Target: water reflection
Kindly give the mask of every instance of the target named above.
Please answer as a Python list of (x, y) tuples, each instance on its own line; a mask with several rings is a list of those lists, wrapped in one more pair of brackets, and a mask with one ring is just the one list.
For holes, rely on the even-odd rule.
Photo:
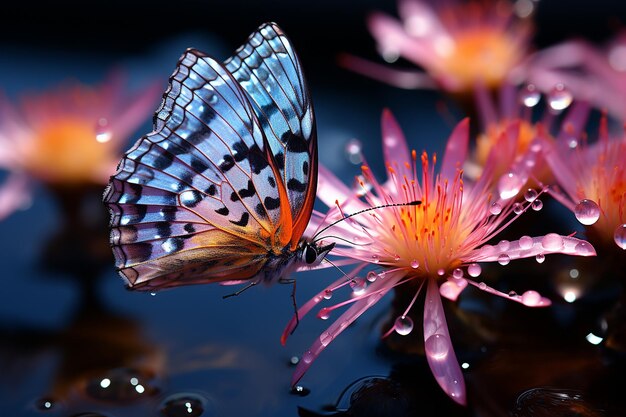
[(601, 410), (592, 405), (585, 400), (580, 392), (571, 390), (565, 390), (553, 388), (533, 388), (521, 394), (517, 399), (514, 410), (512, 414), (513, 417), (574, 417), (578, 416), (585, 417), (603, 417), (607, 415)]

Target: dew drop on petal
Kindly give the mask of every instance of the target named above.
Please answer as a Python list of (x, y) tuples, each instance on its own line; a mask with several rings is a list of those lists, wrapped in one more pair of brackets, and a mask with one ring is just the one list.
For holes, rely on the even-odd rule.
[(380, 258), (379, 255), (375, 254), (374, 253), (371, 257), (372, 262), (377, 264), (378, 263), (380, 262)]
[(575, 250), (578, 255), (589, 255), (594, 253), (594, 250), (592, 246), (587, 242), (582, 241), (578, 243), (577, 243), (575, 247)]
[(371, 282), (375, 282), (378, 277), (378, 275), (376, 272), (372, 271), (369, 271), (366, 277), (367, 281)]
[(563, 238), (559, 235), (555, 233), (550, 233), (546, 235), (541, 239), (541, 244), (543, 248), (549, 251), (557, 251), (563, 248), (564, 243)]
[(509, 255), (505, 254), (500, 254), (497, 260), (500, 265), (506, 265), (510, 263), (510, 259)]
[(352, 288), (354, 296), (355, 295), (360, 295), (364, 293), (366, 289), (367, 285), (367, 281), (362, 278), (357, 278), (359, 277), (352, 279), (350, 283), (350, 287)]
[(539, 92), (534, 84), (529, 84), (521, 90), (520, 95), (520, 100), (523, 105), (527, 107), (531, 108), (535, 106), (539, 103), (541, 96), (540, 92)]
[(551, 91), (548, 96), (548, 103), (551, 109), (555, 111), (559, 112), (567, 108), (571, 104), (573, 100), (573, 96), (565, 86), (561, 83), (559, 83)]
[(346, 155), (349, 161), (354, 164), (358, 164), (362, 162), (362, 155), (361, 157), (362, 149), (362, 145), (360, 141), (356, 139), (351, 139), (346, 143), (345, 149)]
[(523, 213), (524, 209), (522, 204), (518, 203), (514, 203), (512, 207), (513, 207), (513, 212), (517, 215)]
[(459, 268), (455, 268), (453, 271), (452, 275), (455, 279), (459, 279), (463, 278), (463, 270)]
[(487, 284), (485, 282), (481, 282), (478, 284), (478, 288), (482, 290), (485, 290), (487, 288)]
[(443, 360), (446, 358), (449, 351), (449, 342), (448, 338), (444, 335), (436, 333), (430, 336), (425, 342), (425, 350), (427, 355), (431, 358), (437, 360)]
[(394, 323), (394, 330), (399, 334), (403, 336), (408, 334), (412, 331), (414, 326), (413, 322), (411, 318), (406, 316), (399, 316)]
[(322, 346), (326, 347), (333, 339), (332, 335), (329, 332), (325, 331), (320, 335), (319, 339)]
[(501, 251), (505, 251), (509, 249), (510, 247), (510, 242), (507, 240), (501, 240), (498, 244), (498, 249)]
[(533, 247), (533, 239), (529, 236), (522, 236), (519, 240), (519, 245), (521, 249), (525, 250), (529, 249)]
[(394, 257), (394, 261), (400, 261), (401, 257), (397, 254), (395, 254)]
[(437, 275), (440, 276), (444, 276), (445, 274), (445, 270), (442, 268), (441, 268), (437, 270)]
[(415, 259), (410, 262), (410, 264), (411, 268), (416, 269), (419, 267), (419, 262)]
[(502, 211), (502, 207), (499, 203), (495, 202), (493, 203), (492, 203), (489, 210), (492, 215), (497, 215), (501, 213)]
[(583, 199), (575, 206), (574, 211), (575, 216), (580, 223), (584, 225), (592, 225), (599, 219), (600, 215), (600, 209), (598, 205), (592, 200), (587, 199)]
[(543, 207), (543, 202), (539, 199), (537, 199), (532, 202), (531, 207), (534, 211), (540, 211)]
[(521, 297), (521, 300), (524, 305), (531, 307), (536, 306), (540, 304), (542, 298), (541, 295), (536, 291), (531, 290), (524, 292)]
[(301, 385), (297, 385), (293, 387), (292, 388), (290, 392), (293, 395), (304, 397), (310, 394), (311, 390)]
[(517, 295), (518, 294), (514, 291), (510, 291), (508, 294), (509, 297), (516, 297)]
[(522, 180), (516, 173), (510, 172), (501, 176), (498, 182), (498, 191), (501, 198), (506, 200), (511, 198), (518, 194), (523, 184)]
[(618, 247), (622, 249), (626, 250), (626, 224), (621, 224), (615, 229), (614, 236), (614, 240)]
[(307, 350), (302, 356), (302, 361), (307, 364), (310, 364), (313, 360), (314, 357), (311, 351), (309, 350)]
[(469, 265), (467, 269), (468, 273), (471, 277), (476, 277), (480, 276), (481, 272), (482, 272), (481, 267), (480, 265), (476, 263), (473, 263)]
[(331, 289), (328, 289), (324, 291), (324, 296), (323, 294), (324, 299), (328, 300), (332, 298), (333, 292)]
[(329, 308), (323, 307), (325, 308), (321, 308), (317, 314), (317, 316), (319, 319), (326, 320), (328, 319), (330, 315), (330, 311)]
[(541, 264), (542, 263), (545, 261), (545, 255), (541, 253), (540, 253), (535, 256), (536, 261)]
[(534, 189), (530, 188), (524, 193), (524, 197), (526, 201), (531, 202), (535, 201), (538, 196), (538, 192)]
[(168, 397), (164, 400), (161, 406), (161, 415), (168, 417), (179, 417), (183, 416), (196, 417), (202, 416), (206, 407), (206, 400), (197, 394), (189, 393), (181, 393), (179, 394), (175, 394)]

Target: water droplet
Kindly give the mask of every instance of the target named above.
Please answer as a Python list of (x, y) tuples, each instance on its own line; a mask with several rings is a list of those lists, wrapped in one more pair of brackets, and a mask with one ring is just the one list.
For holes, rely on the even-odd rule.
[(297, 386), (292, 387), (290, 391), (291, 395), (297, 395), (303, 397), (309, 395), (311, 391), (307, 388), (300, 385), (295, 385)]
[(437, 271), (437, 275), (440, 276), (444, 276), (445, 274), (445, 270), (443, 268), (439, 268)]
[(531, 202), (535, 201), (535, 200), (538, 196), (538, 192), (535, 190), (531, 188), (530, 188), (524, 193), (524, 197), (526, 201)]
[(170, 417), (195, 417), (202, 416), (207, 405), (207, 400), (198, 394), (190, 393), (180, 393), (168, 396), (162, 403), (160, 409), (163, 416)]
[(150, 295), (154, 297), (155, 295), (156, 297), (156, 292), (150, 292)]
[(463, 278), (463, 270), (459, 268), (455, 268), (453, 271), (452, 275), (454, 279), (459, 279)]
[(541, 253), (538, 253), (535, 258), (537, 262), (541, 264), (542, 263), (545, 261), (545, 255)]
[(543, 202), (539, 199), (537, 199), (532, 202), (531, 207), (534, 211), (540, 211), (543, 207)]
[(520, 93), (520, 100), (523, 105), (527, 107), (531, 108), (537, 105), (540, 100), (541, 96), (540, 92), (537, 90), (536, 86), (532, 84), (529, 84), (523, 88)]
[(510, 172), (499, 178), (498, 184), (498, 191), (501, 198), (506, 200), (511, 198), (517, 195), (523, 185), (523, 181), (516, 173)]
[(88, 396), (94, 399), (115, 402), (123, 402), (135, 400), (154, 395), (158, 393), (158, 389), (154, 384), (152, 377), (135, 370), (123, 368), (113, 370), (101, 377), (93, 379), (87, 383), (85, 390)]
[(330, 309), (326, 307), (322, 308), (321, 308), (317, 314), (317, 316), (319, 319), (326, 320), (329, 318), (330, 314)]
[(104, 118), (100, 118), (95, 128), (95, 137), (97, 142), (101, 143), (105, 143), (110, 141), (112, 137), (112, 134), (108, 125), (108, 119)]
[(509, 249), (510, 247), (510, 242), (507, 240), (501, 240), (498, 244), (498, 249), (501, 251), (505, 251)]
[(626, 250), (626, 224), (621, 224), (615, 229), (614, 236), (614, 240), (618, 247), (622, 249)]
[(432, 358), (436, 360), (443, 360), (446, 358), (449, 351), (450, 344), (448, 338), (444, 335), (436, 333), (430, 336), (425, 342), (425, 350), (427, 355)]
[(309, 350), (307, 350), (302, 356), (302, 360), (304, 363), (309, 364), (313, 361), (314, 357), (311, 351)]
[(328, 289), (324, 291), (324, 293), (323, 298), (327, 300), (331, 299), (333, 294), (333, 291), (330, 289)]
[(509, 297), (516, 297), (517, 295), (518, 294), (514, 291), (510, 291), (508, 294)]
[(571, 149), (575, 149), (578, 145), (578, 140), (575, 138), (570, 138), (568, 142), (567, 143), (569, 148)]
[(531, 307), (536, 306), (540, 304), (542, 298), (540, 294), (538, 292), (531, 290), (524, 292), (521, 297), (521, 300), (524, 305)]
[(333, 339), (333, 337), (329, 332), (325, 331), (323, 332), (322, 332), (319, 338), (320, 340), (320, 342), (324, 347), (328, 345)]
[(362, 155), (362, 145), (360, 141), (356, 139), (352, 139), (347, 142), (345, 148), (346, 156), (351, 163), (355, 164), (359, 164), (363, 162)]
[(394, 325), (394, 329), (398, 334), (403, 335), (407, 335), (413, 331), (414, 324), (411, 318), (406, 316), (400, 316), (395, 319)]
[(291, 357), (289, 361), (289, 364), (293, 366), (297, 365), (299, 363), (300, 359), (299, 357), (294, 355), (294, 356)]
[(519, 240), (519, 245), (521, 249), (526, 250), (532, 248), (534, 243), (533, 239), (529, 236), (522, 236)]
[(367, 281), (371, 282), (375, 282), (378, 277), (378, 275), (377, 273), (373, 271), (369, 271), (366, 277)]
[(411, 268), (416, 269), (419, 267), (419, 262), (415, 259), (410, 262), (410, 264)]
[(400, 255), (396, 254), (394, 256), (394, 261), (400, 261), (401, 258)]
[(372, 262), (376, 264), (380, 262), (380, 258), (378, 254), (374, 254), (371, 256)]
[(469, 265), (467, 269), (469, 275), (474, 278), (480, 276), (480, 275), (482, 271), (480, 265), (476, 263), (473, 263)]
[(580, 223), (584, 225), (592, 225), (599, 219), (600, 215), (600, 209), (598, 205), (592, 200), (587, 199), (583, 199), (575, 206), (574, 211), (575, 216)]
[(34, 405), (37, 410), (42, 411), (49, 411), (55, 408), (57, 404), (56, 405), (56, 401), (50, 398), (42, 398), (37, 400), (36, 400)]
[(478, 284), (478, 288), (482, 290), (485, 290), (487, 288), (487, 284), (485, 282), (481, 282)]
[(500, 265), (507, 265), (510, 263), (510, 259), (509, 255), (505, 254), (501, 254), (500, 256), (499, 254), (498, 260), (497, 260)]
[(584, 255), (593, 254), (594, 250), (592, 246), (587, 242), (582, 241), (582, 242), (577, 243), (575, 247), (575, 251), (580, 255)]
[(553, 88), (548, 97), (548, 101), (549, 105), (554, 111), (559, 112), (567, 108), (571, 104), (573, 100), (573, 96), (565, 86), (561, 82)]
[(354, 296), (355, 295), (360, 295), (364, 293), (367, 287), (367, 281), (362, 278), (357, 277), (357, 278), (352, 279), (350, 283), (350, 287), (352, 288)]
[(490, 213), (493, 215), (497, 215), (501, 213), (502, 211), (502, 207), (499, 203), (495, 202), (490, 206)]
[(523, 213), (524, 209), (523, 205), (519, 203), (514, 203), (512, 207), (513, 207), (513, 212), (517, 215)]
[(552, 252), (557, 251), (563, 248), (564, 243), (563, 238), (559, 235), (555, 233), (550, 233), (546, 235), (541, 239), (541, 244), (543, 248), (547, 250)]

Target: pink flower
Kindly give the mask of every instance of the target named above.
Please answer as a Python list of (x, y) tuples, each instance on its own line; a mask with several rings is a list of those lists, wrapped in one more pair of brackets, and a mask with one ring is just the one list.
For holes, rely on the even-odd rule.
[(368, 26), (379, 47), (379, 51), (386, 60), (391, 61), (401, 57), (423, 68), (426, 73), (410, 71), (397, 71), (357, 58), (349, 56), (342, 59), (342, 64), (352, 70), (402, 88), (430, 88), (437, 86), (448, 92), (454, 93), (471, 91), (479, 85), (488, 88), (498, 87), (511, 76), (514, 70), (526, 58), (531, 30), (530, 22), (515, 17), (510, 2), (494, 0), (463, 3), (455, 0), (431, 6), (428, 1), (410, 0), (399, 0), (400, 21), (382, 13), (375, 13), (368, 19)]
[(530, 60), (528, 79), (544, 92), (550, 91), (557, 84), (563, 85), (569, 89), (577, 100), (586, 101), (598, 108), (605, 109), (617, 118), (624, 119), (626, 115), (626, 31), (620, 34), (603, 49), (597, 47), (584, 40), (578, 40), (568, 41), (541, 51), (535, 54)]
[(34, 180), (53, 186), (72, 186), (94, 184), (105, 184), (117, 164), (121, 150), (130, 134), (143, 123), (156, 106), (155, 102), (161, 89), (160, 85), (154, 83), (130, 95), (123, 79), (116, 73), (99, 87), (91, 87), (78, 84), (69, 84), (61, 87), (57, 90), (23, 97), (19, 106), (14, 106), (4, 97), (0, 96), (0, 167), (10, 172), (8, 179), (0, 188), (0, 220), (30, 201), (30, 188)]
[[(528, 175), (527, 169), (531, 164), (522, 163), (503, 180), (492, 175), (499, 149), (494, 149), (479, 179), (473, 183), (464, 183), (461, 167), (468, 154), (468, 118), (457, 125), (450, 137), (439, 173), (435, 173), (436, 156), (431, 159), (424, 152), (419, 159), (415, 151), (410, 152), (402, 132), (389, 111), (384, 111), (382, 119), (383, 150), (389, 177), (384, 184), (378, 182), (367, 165), (363, 166), (358, 192), (353, 191), (321, 166), (318, 197), (331, 208), (326, 216), (315, 216), (312, 227), (321, 227), (348, 213), (393, 204), (353, 216), (332, 227), (324, 239), (336, 241), (335, 255), (356, 263), (354, 270), (326, 288), (299, 309), (300, 318), (341, 287), (349, 284), (353, 291), (351, 299), (320, 309), (318, 316), (325, 319), (337, 308), (352, 304), (313, 344), (303, 356), (293, 376), (293, 384), (299, 380), (324, 348), (357, 318), (392, 289), (401, 285), (409, 291), (416, 289), (415, 296), (403, 315), (397, 318), (393, 329), (400, 334), (408, 334), (414, 325), (407, 315), (423, 286), (426, 292), (424, 311), (424, 338), (426, 357), (437, 382), (452, 399), (461, 404), (466, 404), (464, 379), (453, 349), (440, 296), (454, 301), (468, 285), (531, 307), (549, 306), (551, 302), (534, 291), (505, 294), (475, 279), (481, 274), (480, 262), (497, 262), (504, 265), (515, 259), (533, 257), (541, 261), (546, 254), (557, 253), (585, 256), (596, 255), (593, 247), (585, 241), (552, 233), (536, 237), (524, 236), (515, 241), (501, 241), (495, 246), (488, 244), (517, 217), (535, 202), (538, 193), (528, 196), (525, 203), (515, 203), (514, 199)], [(363, 279), (357, 275), (370, 264), (377, 266)], [(283, 342), (296, 325), (295, 317), (288, 325), (283, 335)], [(530, 151), (528, 158), (534, 157)]]
[(609, 138), (607, 117), (603, 117), (598, 140), (590, 144), (585, 140), (573, 142), (544, 145), (544, 155), (557, 181), (561, 188), (553, 190), (552, 194), (574, 213), (581, 223), (590, 227), (593, 235), (602, 246), (609, 247), (614, 243), (622, 249), (626, 249), (626, 137), (623, 133), (617, 138)]

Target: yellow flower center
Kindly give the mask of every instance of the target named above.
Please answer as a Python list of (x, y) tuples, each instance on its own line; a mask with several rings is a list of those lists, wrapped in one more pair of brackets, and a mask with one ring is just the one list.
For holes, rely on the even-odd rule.
[(104, 165), (113, 162), (115, 158), (114, 150), (104, 132), (97, 141), (96, 128), (97, 121), (92, 122), (79, 118), (66, 117), (61, 119), (54, 119), (46, 122), (37, 127), (34, 133), (34, 139), (29, 150), (26, 162), (27, 168), (32, 171), (34, 175), (48, 182), (71, 183), (86, 183), (93, 182)]
[(440, 45), (438, 50), (441, 60), (441, 64), (438, 71), (442, 76), (456, 79), (456, 90), (469, 90), (474, 88), (476, 83), (480, 82), (490, 88), (499, 86), (506, 77), (510, 74), (511, 70), (521, 60), (522, 52), (517, 44), (503, 29), (488, 27), (475, 27), (455, 34), (452, 43)]

